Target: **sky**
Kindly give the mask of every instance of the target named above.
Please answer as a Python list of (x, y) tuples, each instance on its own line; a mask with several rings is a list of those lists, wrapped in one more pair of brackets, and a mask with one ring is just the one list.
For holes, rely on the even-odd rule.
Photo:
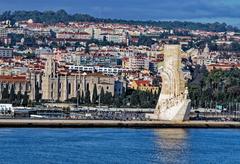
[(175, 20), (184, 21), (207, 22), (213, 22), (217, 21), (221, 22), (225, 22), (232, 25), (240, 27), (240, 0), (0, 0), (0, 12), (8, 10), (38, 10), (42, 11), (49, 10), (56, 10), (63, 9), (70, 13), (82, 13), (89, 14), (96, 17), (105, 18), (114, 18), (130, 20)]

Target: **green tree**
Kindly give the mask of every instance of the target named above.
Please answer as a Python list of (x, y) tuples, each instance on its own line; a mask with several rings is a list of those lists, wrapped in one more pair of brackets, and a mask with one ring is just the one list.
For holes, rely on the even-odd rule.
[(105, 95), (103, 87), (102, 86), (100, 93), (100, 103), (103, 103), (105, 100)]
[(94, 85), (92, 99), (92, 103), (95, 104), (97, 103), (98, 96), (97, 91), (97, 87), (95, 83)]
[(4, 88), (2, 92), (2, 99), (6, 100), (9, 99), (9, 91), (8, 93), (9, 89), (9, 85), (7, 84)]
[(113, 102), (112, 95), (110, 92), (106, 92), (103, 99), (102, 98), (102, 103), (106, 105), (112, 105)]
[(22, 106), (23, 105), (25, 108), (28, 104), (29, 100), (29, 98), (26, 90), (23, 96)]
[(18, 91), (17, 95), (16, 96), (16, 104), (17, 106), (21, 105), (23, 96), (21, 93), (21, 91)]
[(131, 106), (134, 107), (139, 105), (139, 96), (137, 92), (138, 91), (133, 91), (132, 95), (131, 93), (130, 102)]
[(15, 100), (15, 88), (12, 84), (9, 96), (9, 101), (12, 102)]
[(90, 51), (89, 44), (87, 43), (85, 47), (85, 53), (87, 53), (87, 55)]
[(87, 104), (91, 104), (90, 93), (89, 89), (87, 88), (85, 92), (85, 103)]
[(123, 104), (123, 96), (122, 95), (120, 96), (115, 96), (114, 101), (114, 106), (118, 108), (122, 106)]
[(79, 94), (80, 99), (79, 97), (80, 104), (84, 104), (85, 103), (84, 98), (84, 94), (83, 90), (80, 96)]
[(35, 101), (38, 102), (41, 100), (41, 96), (43, 95), (41, 95), (39, 86), (36, 84), (35, 87)]

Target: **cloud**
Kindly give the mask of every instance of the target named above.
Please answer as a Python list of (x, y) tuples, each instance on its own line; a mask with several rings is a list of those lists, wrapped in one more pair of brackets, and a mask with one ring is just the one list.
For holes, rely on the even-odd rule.
[(111, 10), (102, 10), (102, 14), (106, 17), (106, 16), (115, 17), (121, 17), (131, 19), (138, 19), (136, 18), (148, 19), (152, 17), (155, 19), (169, 19), (167, 18), (174, 19), (172, 18), (179, 19), (207, 18), (228, 17), (239, 17), (240, 13), (240, 2), (232, 1), (227, 2), (224, 0), (210, 0), (212, 1), (206, 0), (150, 0), (152, 1), (146, 0), (124, 0), (118, 1), (114, 0), (106, 0), (103, 2), (100, 0), (99, 3), (95, 3), (99, 10), (105, 7), (113, 9)]
[(235, 19), (239, 18), (240, 14), (240, 1), (234, 0), (0, 0), (0, 11), (7, 10), (53, 10), (64, 9), (71, 13), (80, 12), (87, 13), (97, 17), (112, 18), (132, 19), (149, 20), (166, 20), (170, 19), (179, 20), (195, 20), (224, 18)]

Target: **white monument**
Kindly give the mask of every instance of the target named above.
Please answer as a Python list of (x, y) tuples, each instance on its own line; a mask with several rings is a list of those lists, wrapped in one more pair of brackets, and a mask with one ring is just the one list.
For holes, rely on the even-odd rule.
[(164, 65), (163, 70), (161, 74), (162, 80), (162, 87), (160, 96), (154, 113), (151, 117), (153, 119), (162, 120), (177, 121), (181, 121), (188, 120), (188, 117), (190, 109), (190, 103), (191, 101), (187, 98), (188, 94), (188, 90), (186, 86), (186, 81), (183, 74), (181, 67), (181, 47), (178, 45), (165, 45), (164, 48)]

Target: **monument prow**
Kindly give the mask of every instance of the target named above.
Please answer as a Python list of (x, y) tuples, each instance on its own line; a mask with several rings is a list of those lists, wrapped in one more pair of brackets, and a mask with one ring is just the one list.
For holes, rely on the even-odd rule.
[(162, 87), (161, 92), (154, 114), (150, 116), (153, 119), (161, 120), (176, 121), (184, 121), (189, 119), (190, 103), (191, 102), (188, 98), (188, 89), (186, 86), (187, 82), (184, 78), (184, 75), (181, 66), (181, 49), (180, 45), (165, 45), (164, 48), (164, 65), (162, 73), (161, 71), (162, 83)]

